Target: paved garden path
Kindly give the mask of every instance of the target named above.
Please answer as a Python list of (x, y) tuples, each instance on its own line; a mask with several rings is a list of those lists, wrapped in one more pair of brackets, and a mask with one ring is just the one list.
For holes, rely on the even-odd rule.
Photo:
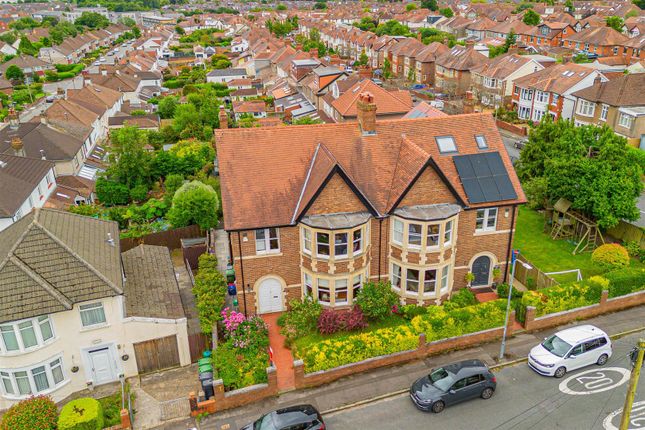
[(285, 341), (285, 337), (280, 334), (280, 328), (276, 322), (281, 313), (263, 314), (262, 317), (269, 327), (269, 337), (271, 349), (273, 350), (273, 361), (277, 371), (277, 376), (278, 388), (280, 392), (289, 391), (295, 389), (295, 384), (293, 370), (293, 356), (290, 350), (284, 346)]

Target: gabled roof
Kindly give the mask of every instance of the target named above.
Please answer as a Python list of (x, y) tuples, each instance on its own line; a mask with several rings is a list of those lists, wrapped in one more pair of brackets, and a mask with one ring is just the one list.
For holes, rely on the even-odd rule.
[(573, 63), (557, 64), (522, 77), (515, 80), (515, 85), (522, 88), (532, 88), (537, 90), (562, 94), (582, 80), (591, 74), (596, 73), (596, 71), (588, 67)]
[(24, 202), (28, 199), (30, 195), (45, 176), (54, 166), (54, 163), (36, 158), (28, 158), (6, 154), (0, 154), (0, 217), (4, 218), (13, 217)]
[(644, 90), (645, 88), (645, 74), (641, 73), (625, 75), (609, 81), (597, 83), (591, 86), (575, 92), (572, 95), (588, 101), (604, 103), (616, 107), (639, 106), (645, 106)]
[[(0, 131), (0, 153), (12, 154), (11, 139), (17, 137), (21, 139), (23, 143), (23, 149), (26, 157), (39, 159), (44, 156), (47, 160), (64, 161), (69, 161), (75, 157), (82, 146), (84, 142), (84, 138), (63, 129), (58, 129), (39, 122), (29, 122), (19, 124), (17, 128), (6, 127)], [(89, 136), (91, 129), (87, 128), (83, 131)]]
[[(119, 250), (119, 233), (117, 223), (50, 209), (36, 209), (0, 233), (0, 322), (11, 321), (70, 310), (76, 303), (123, 294), (123, 286)], [(113, 244), (108, 241), (109, 235), (113, 238)]]
[(73, 123), (85, 127), (92, 127), (93, 124), (99, 116), (98, 114), (84, 107), (70, 101), (63, 99), (57, 99), (43, 114), (50, 121), (60, 123)]
[[(492, 59), (488, 62), (478, 67), (471, 70), (471, 72), (492, 78), (503, 80), (523, 66), (532, 61), (530, 58), (517, 54), (504, 54), (506, 55), (499, 56)], [(536, 69), (541, 69), (542, 67), (536, 63), (535, 65)]]
[(467, 48), (459, 45), (456, 45), (449, 51), (437, 57), (435, 63), (447, 69), (462, 70), (469, 70), (479, 66), (489, 61), (487, 57), (477, 51), (472, 47)]
[[(503, 202), (508, 205), (525, 201), (518, 179), (490, 114), (468, 114), (443, 117), (376, 121), (376, 134), (364, 137), (355, 121), (332, 124), (215, 130), (215, 138), (222, 181), (222, 198), (226, 230), (242, 230), (273, 226), (292, 225), (323, 185), (332, 172), (341, 174), (359, 198), (364, 198), (365, 206), (379, 217), (389, 212), (411, 185), (424, 165), (432, 167), (454, 192), (460, 202), (469, 207), (489, 206), (495, 203), (472, 204), (467, 197), (453, 161), (453, 155), (475, 154), (480, 153), (474, 138), (475, 134), (485, 135), (490, 152), (498, 152), (518, 197)], [(453, 135), (459, 154), (440, 154), (434, 137)]]
[(604, 46), (622, 45), (624, 43), (629, 40), (629, 38), (610, 27), (592, 27), (581, 31), (578, 33), (574, 33), (565, 37), (565, 40), (570, 40), (576, 42), (587, 43), (595, 45)]
[(408, 91), (388, 91), (380, 87), (370, 80), (366, 79), (356, 84), (335, 100), (332, 102), (332, 106), (344, 117), (355, 117), (357, 114), (356, 102), (360, 94), (367, 91), (373, 94), (378, 114), (382, 115), (395, 114), (406, 114), (413, 106), (411, 96)]
[(442, 55), (450, 49), (448, 46), (443, 44), (439, 42), (432, 42), (423, 49), (416, 54), (415, 59), (418, 62), (424, 63), (425, 62), (434, 62), (438, 56)]

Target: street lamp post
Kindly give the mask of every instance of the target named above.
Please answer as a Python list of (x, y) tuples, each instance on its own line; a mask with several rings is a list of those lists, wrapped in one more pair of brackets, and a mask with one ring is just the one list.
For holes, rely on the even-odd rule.
[[(502, 340), (500, 350), (499, 358), (500, 362), (504, 357), (506, 345), (507, 329), (509, 321), (510, 309), (512, 293), (513, 282), (515, 271), (516, 263), (518, 262), (519, 250), (513, 250), (511, 254), (511, 274), (509, 284), (509, 288), (508, 293), (504, 327)], [(526, 269), (530, 269), (533, 267), (521, 261), (520, 262)]]

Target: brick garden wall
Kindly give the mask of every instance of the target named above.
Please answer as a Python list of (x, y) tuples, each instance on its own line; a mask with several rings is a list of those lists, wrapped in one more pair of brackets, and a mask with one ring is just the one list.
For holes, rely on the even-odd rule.
[(520, 127), (504, 121), (498, 120), (496, 120), (496, 124), (498, 128), (505, 130), (517, 135), (523, 136), (527, 136), (527, 129), (524, 127)]

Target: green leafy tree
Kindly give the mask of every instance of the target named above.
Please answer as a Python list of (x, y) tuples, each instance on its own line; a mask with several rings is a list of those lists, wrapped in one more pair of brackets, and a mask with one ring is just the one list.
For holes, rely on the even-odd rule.
[(565, 10), (570, 13), (574, 12), (574, 5), (572, 0), (566, 0), (565, 3)]
[(375, 31), (378, 36), (386, 35), (397, 36), (406, 36), (410, 34), (410, 31), (408, 27), (398, 21), (394, 20), (390, 20), (383, 24), (379, 24)]
[(606, 24), (609, 28), (610, 27), (619, 32), (623, 32), (624, 21), (621, 17), (617, 16), (609, 16), (607, 17), (606, 18)]
[(450, 18), (454, 16), (454, 12), (453, 11), (450, 7), (448, 7), (440, 9), (440, 14), (447, 18)]
[(359, 65), (364, 66), (368, 64), (369, 59), (365, 51), (362, 51), (359, 57), (358, 64)]
[(356, 303), (361, 309), (367, 318), (373, 320), (382, 320), (391, 314), (393, 306), (397, 304), (399, 300), (397, 295), (391, 288), (390, 282), (366, 282), (360, 290), (356, 299)]
[(360, 21), (358, 22), (354, 22), (353, 25), (354, 26), (364, 31), (373, 31), (375, 30), (378, 23), (372, 19), (368, 17), (362, 17)]
[(28, 55), (34, 56), (38, 54), (39, 50), (34, 46), (28, 38), (24, 36), (20, 38), (20, 41), (18, 49), (21, 53)]
[(6, 79), (11, 81), (14, 82), (24, 82), (24, 74), (21, 68), (14, 64), (12, 64), (6, 69), (5, 74)]
[(83, 12), (79, 18), (74, 22), (75, 25), (80, 26), (84, 26), (93, 29), (97, 29), (104, 28), (110, 25), (108, 18), (103, 15), (99, 13), (93, 12)]
[(385, 58), (384, 60), (383, 67), (383, 76), (385, 79), (389, 79), (392, 75), (391, 63), (390, 63), (389, 59)]
[(313, 7), (314, 10), (323, 10), (327, 9), (327, 5), (326, 2), (322, 2), (318, 1), (320, 2), (316, 2)]
[(641, 215), (635, 203), (643, 188), (641, 178), (645, 165), (645, 153), (628, 145), (626, 139), (617, 135), (608, 127), (587, 126), (575, 127), (572, 122), (561, 120), (554, 122), (547, 115), (539, 125), (531, 131), (527, 144), (521, 152), (516, 168), (522, 182), (530, 184), (540, 179), (546, 182), (539, 187), (541, 196), (552, 203), (562, 197), (572, 202), (572, 208), (578, 210), (595, 219), (601, 228), (610, 228), (618, 224), (621, 219), (635, 220)]
[(287, 10), (287, 6), (283, 4), (278, 4), (276, 8), (277, 11), (283, 11)]
[(538, 25), (540, 23), (541, 19), (540, 20), (540, 15), (532, 9), (527, 9), (523, 17), (523, 23), (527, 25), (534, 26)]
[(202, 229), (216, 228), (218, 221), (218, 217), (217, 212), (219, 208), (220, 204), (218, 196), (214, 189), (210, 186), (198, 181), (193, 181), (182, 185), (176, 192), (172, 201), (172, 206), (167, 214), (168, 221), (175, 227), (182, 227), (197, 223)]
[(173, 96), (169, 96), (162, 98), (158, 105), (158, 111), (157, 111), (162, 119), (167, 119), (172, 118), (175, 114), (176, 109), (178, 102), (177, 98)]
[(422, 0), (421, 3), (421, 7), (424, 8), (428, 9), (432, 11), (437, 11), (438, 9), (438, 5), (436, 0)]
[(182, 36), (186, 34), (185, 30), (181, 27), (178, 25), (174, 27), (175, 31), (178, 35), (182, 35)]
[(414, 3), (408, 3), (406, 6), (406, 11), (412, 11), (417, 9), (417, 5)]
[(127, 186), (123, 184), (102, 177), (98, 177), (96, 183), (96, 191), (98, 200), (105, 206), (122, 205), (129, 203), (130, 195), (129, 190)]
[(114, 181), (125, 185), (130, 189), (137, 185), (149, 184), (150, 180), (150, 170), (151, 156), (149, 152), (144, 148), (147, 143), (147, 137), (144, 131), (134, 127), (125, 127), (111, 131), (110, 140), (110, 149), (108, 159), (109, 165), (106, 171), (107, 177)]

